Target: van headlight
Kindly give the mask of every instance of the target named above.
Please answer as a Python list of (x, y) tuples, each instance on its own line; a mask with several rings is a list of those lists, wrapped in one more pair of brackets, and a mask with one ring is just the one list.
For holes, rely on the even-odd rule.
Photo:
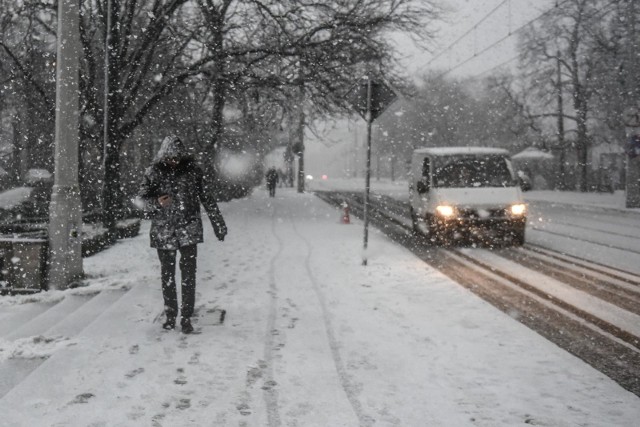
[(515, 204), (510, 206), (510, 213), (515, 216), (521, 216), (525, 214), (526, 212), (526, 205), (524, 204)]
[(455, 214), (455, 208), (451, 206), (447, 205), (440, 205), (436, 207), (436, 212), (442, 217), (446, 218), (450, 218), (454, 216)]

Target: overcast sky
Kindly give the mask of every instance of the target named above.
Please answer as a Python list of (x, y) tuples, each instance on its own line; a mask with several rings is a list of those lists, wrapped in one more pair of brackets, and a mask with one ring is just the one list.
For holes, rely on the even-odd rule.
[[(432, 69), (444, 71), (453, 68), (452, 75), (476, 76), (516, 57), (515, 44), (518, 35), (507, 36), (554, 5), (555, 0), (439, 0), (447, 10), (445, 21), (436, 25), (438, 32), (432, 52), (421, 52), (408, 46), (406, 39), (399, 43), (399, 50), (406, 51), (405, 60), (411, 73), (418, 74)], [(483, 51), (494, 43), (506, 37), (506, 39), (488, 50)], [(470, 30), (470, 32), (448, 50), (449, 46)], [(485, 16), (495, 9), (495, 12), (484, 20)], [(515, 64), (515, 60), (508, 64)], [(465, 65), (459, 65), (466, 61)]]

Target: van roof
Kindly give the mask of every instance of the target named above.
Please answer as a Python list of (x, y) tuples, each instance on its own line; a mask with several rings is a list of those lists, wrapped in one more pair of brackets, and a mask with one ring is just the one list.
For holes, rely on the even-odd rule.
[(490, 147), (476, 147), (460, 146), (458, 147), (435, 147), (421, 148), (414, 150), (414, 154), (425, 154), (438, 156), (455, 155), (509, 155), (509, 153), (506, 149)]

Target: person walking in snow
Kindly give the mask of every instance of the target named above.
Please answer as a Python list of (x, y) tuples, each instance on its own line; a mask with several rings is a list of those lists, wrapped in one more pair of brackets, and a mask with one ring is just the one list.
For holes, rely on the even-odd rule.
[(271, 197), (275, 197), (276, 185), (279, 179), (278, 174), (275, 168), (271, 167), (272, 168), (269, 168), (266, 174), (266, 179), (267, 187), (269, 191), (269, 196)]
[(197, 244), (203, 242), (203, 227), (200, 210), (200, 203), (204, 206), (212, 225), (217, 238), (222, 242), (227, 234), (227, 227), (218, 207), (211, 188), (204, 182), (202, 170), (188, 153), (182, 141), (177, 136), (169, 136), (164, 139), (152, 165), (146, 171), (138, 195), (144, 206), (145, 211), (149, 213), (152, 219), (150, 234), (150, 245), (157, 250), (161, 266), (161, 280), (166, 320), (162, 326), (166, 330), (174, 329), (178, 312), (177, 293), (175, 279), (177, 251), (180, 252), (181, 289), (182, 303), (180, 308), (182, 333), (193, 333), (191, 321), (195, 303)]

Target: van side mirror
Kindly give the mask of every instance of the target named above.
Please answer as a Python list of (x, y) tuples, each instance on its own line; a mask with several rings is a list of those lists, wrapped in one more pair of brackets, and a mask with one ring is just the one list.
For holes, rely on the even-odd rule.
[(417, 182), (416, 187), (417, 192), (421, 194), (425, 193), (429, 191), (429, 185), (428, 181), (422, 180), (421, 180)]

